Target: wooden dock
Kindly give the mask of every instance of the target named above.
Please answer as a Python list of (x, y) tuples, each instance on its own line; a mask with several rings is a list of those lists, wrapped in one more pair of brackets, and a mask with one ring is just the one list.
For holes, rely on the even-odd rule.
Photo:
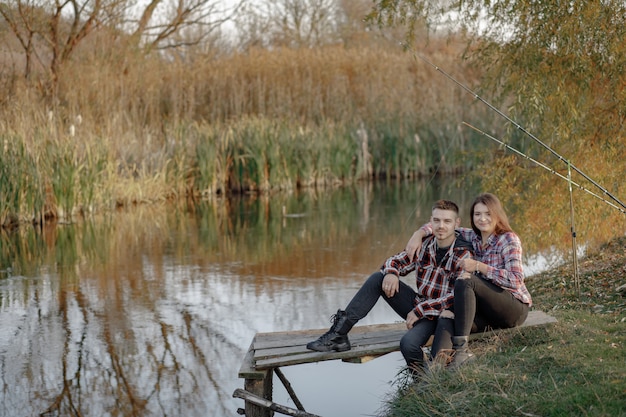
[[(233, 395), (245, 400), (245, 410), (239, 410), (248, 417), (270, 417), (274, 411), (291, 416), (314, 416), (305, 412), (293, 390), (280, 371), (280, 367), (331, 360), (339, 360), (356, 363), (362, 363), (399, 350), (399, 341), (406, 332), (406, 324), (402, 323), (371, 325), (354, 327), (348, 335), (352, 346), (351, 350), (343, 352), (317, 352), (306, 349), (306, 344), (326, 332), (327, 328), (321, 329), (281, 332), (257, 333), (254, 338), (239, 370), (239, 377), (244, 379), (244, 389), (235, 391)], [(472, 334), (470, 340), (487, 337), (493, 334), (522, 329), (527, 327), (547, 325), (556, 322), (555, 318), (539, 310), (531, 310), (524, 324), (513, 329), (504, 329)], [(272, 403), (272, 384), (275, 372), (287, 389), (298, 409), (293, 409)]]

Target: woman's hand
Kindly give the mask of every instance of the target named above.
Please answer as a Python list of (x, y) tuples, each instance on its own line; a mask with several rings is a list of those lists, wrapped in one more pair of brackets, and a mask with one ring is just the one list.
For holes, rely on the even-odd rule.
[(471, 273), (467, 271), (463, 271), (458, 277), (458, 279), (467, 279), (471, 278)]
[(424, 236), (424, 232), (419, 228), (412, 236), (408, 242), (406, 246), (405, 251), (412, 261), (421, 248), (422, 244), (422, 240)]
[(466, 258), (461, 261), (461, 265), (464, 270), (465, 271), (471, 274), (472, 273), (480, 272), (480, 266), (484, 264), (474, 259), (470, 258)]

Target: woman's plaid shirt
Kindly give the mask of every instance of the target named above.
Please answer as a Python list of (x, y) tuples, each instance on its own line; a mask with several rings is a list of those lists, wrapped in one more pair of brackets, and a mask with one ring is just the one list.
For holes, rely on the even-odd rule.
[[(487, 274), (480, 274), (481, 277), (487, 280), (510, 292), (515, 298), (532, 307), (532, 298), (524, 282), (524, 275), (522, 259), (522, 246), (519, 238), (514, 232), (508, 232), (498, 235), (491, 235), (488, 240), (486, 247), (482, 247), (481, 236), (477, 235), (473, 229), (461, 227), (456, 230), (464, 240), (471, 242), (475, 258), (488, 266), (488, 270)], [(430, 224), (425, 224), (421, 228), (427, 235), (431, 235), (432, 231)]]

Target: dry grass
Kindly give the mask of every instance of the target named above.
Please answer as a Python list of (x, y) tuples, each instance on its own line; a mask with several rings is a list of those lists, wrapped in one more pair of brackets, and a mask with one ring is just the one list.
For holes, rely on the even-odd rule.
[[(96, 39), (77, 55), (72, 65), (63, 69), (55, 99), (42, 99), (38, 84), (14, 81), (0, 110), (0, 137), (20, 148), (22, 163), (30, 163), (32, 175), (15, 173), (3, 180), (21, 191), (11, 200), (4, 197), (2, 220), (16, 214), (27, 220), (57, 216), (70, 222), (77, 213), (86, 213), (135, 204), (156, 202), (187, 196), (334, 186), (377, 177), (404, 178), (428, 174), (435, 168), (442, 172), (457, 172), (468, 165), (455, 150), (466, 150), (468, 138), (460, 135), (447, 117), (453, 113), (456, 120), (477, 109), (464, 106), (462, 95), (428, 68), (397, 47), (370, 46), (351, 49), (339, 46), (310, 49), (253, 50), (239, 54), (163, 59), (108, 47), (106, 39)], [(438, 57), (443, 65), (457, 59), (461, 47), (439, 43)]]

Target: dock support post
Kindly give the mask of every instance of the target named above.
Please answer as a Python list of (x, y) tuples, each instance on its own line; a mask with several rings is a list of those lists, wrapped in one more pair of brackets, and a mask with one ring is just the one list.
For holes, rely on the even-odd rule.
[[(264, 370), (257, 370), (254, 361), (254, 339), (251, 345), (245, 356), (239, 372), (239, 377), (244, 379), (244, 390), (249, 392), (259, 397), (272, 401), (273, 383), (273, 375), (274, 373), (272, 368)], [(246, 417), (273, 417), (273, 411), (245, 400), (245, 408), (244, 412)]]
[[(273, 369), (269, 369), (264, 371), (265, 375), (262, 379), (244, 379), (244, 389), (247, 391), (272, 402), (273, 380)], [(272, 417), (273, 413), (270, 409), (256, 405), (246, 401), (245, 404), (245, 417)]]

